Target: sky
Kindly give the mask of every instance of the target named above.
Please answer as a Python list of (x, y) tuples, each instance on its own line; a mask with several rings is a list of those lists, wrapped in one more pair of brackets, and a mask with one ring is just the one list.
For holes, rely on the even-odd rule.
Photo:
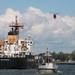
[[(33, 36), (34, 43), (35, 41), (34, 46), (34, 52), (37, 53), (45, 52), (48, 47), (48, 50), (52, 52), (54, 51), (57, 52), (63, 51), (61, 52), (71, 53), (74, 49), (75, 51), (75, 8), (74, 10), (75, 4), (75, 0), (0, 0), (0, 31), (1, 29), (0, 33), (0, 37), (1, 39), (5, 36), (7, 38), (8, 31), (11, 29), (7, 26), (10, 24), (14, 22), (15, 22), (15, 17), (17, 14), (19, 23), (25, 24), (24, 25), (24, 29), (21, 29), (20, 32), (20, 38), (24, 38), (28, 36), (29, 34), (32, 38)], [(55, 19), (53, 18), (53, 14), (56, 13), (57, 13), (57, 18)]]

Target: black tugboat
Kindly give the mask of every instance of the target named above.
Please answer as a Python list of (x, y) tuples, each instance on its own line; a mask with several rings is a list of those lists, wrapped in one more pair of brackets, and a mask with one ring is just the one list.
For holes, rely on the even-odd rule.
[(33, 41), (29, 35), (28, 38), (20, 39), (19, 38), (19, 28), (25, 26), (23, 25), (19, 25), (18, 21), (17, 20), (17, 15), (16, 17), (16, 21), (15, 19), (16, 23), (8, 26), (11, 27), (11, 31), (8, 32), (8, 39), (2, 40), (0, 40), (0, 69), (23, 69), (36, 68), (36, 65), (33, 53), (32, 54), (33, 45)]

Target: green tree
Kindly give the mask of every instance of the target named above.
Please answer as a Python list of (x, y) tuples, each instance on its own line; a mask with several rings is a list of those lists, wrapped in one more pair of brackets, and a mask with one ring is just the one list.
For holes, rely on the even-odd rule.
[(55, 52), (54, 53), (53, 51), (52, 56), (56, 61), (57, 59), (58, 54)]
[(75, 60), (75, 49), (73, 52), (72, 50), (71, 56), (72, 60)]
[(66, 60), (66, 56), (65, 53), (61, 52), (59, 52), (58, 55), (57, 59), (61, 59), (59, 60), (64, 61)]

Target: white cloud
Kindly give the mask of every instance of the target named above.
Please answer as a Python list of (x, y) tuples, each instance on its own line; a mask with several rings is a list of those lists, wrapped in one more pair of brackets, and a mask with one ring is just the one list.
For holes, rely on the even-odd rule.
[(74, 20), (75, 22), (75, 17), (65, 16), (62, 18), (63, 23), (64, 22), (71, 27), (75, 27), (74, 24), (75, 24)]
[(60, 28), (54, 31), (52, 32), (55, 34), (63, 33), (62, 29)]
[(38, 25), (36, 25), (32, 26), (31, 30), (28, 31), (28, 33), (31, 33), (37, 35), (35, 36), (40, 35), (42, 34), (44, 29), (44, 25), (40, 24)]
[[(27, 36), (25, 35), (30, 34), (35, 37), (33, 38), (37, 41), (35, 42), (40, 42), (43, 41), (44, 43), (44, 47), (48, 46), (53, 52), (53, 50), (55, 51), (60, 50), (62, 45), (62, 42), (66, 47), (65, 51), (67, 49), (67, 45), (70, 47), (70, 43), (67, 42), (71, 42), (69, 41), (74, 40), (74, 38), (73, 38), (75, 34), (75, 17), (65, 16), (62, 17), (61, 15), (57, 15), (57, 18), (55, 19), (51, 16), (53, 15), (49, 13), (45, 13), (38, 9), (39, 8), (29, 7), (24, 14), (22, 14), (18, 11), (16, 11), (10, 8), (8, 8), (4, 14), (0, 15), (0, 30), (1, 30), (0, 34), (4, 34), (2, 33), (4, 32), (6, 34), (9, 29), (8, 27), (8, 23), (9, 25), (10, 23), (15, 21), (15, 17), (17, 14), (20, 23), (24, 23), (25, 25), (25, 30), (21, 30), (21, 38)], [(36, 50), (37, 49), (38, 51), (38, 48), (41, 48), (41, 43), (38, 43), (37, 46)], [(52, 44), (52, 41), (55, 41), (55, 43), (53, 42)], [(4, 26), (6, 29), (4, 30)], [(4, 31), (2, 32), (2, 28)], [(70, 49), (69, 47), (69, 51), (71, 49), (72, 47)], [(60, 40), (62, 41), (59, 41)]]
[[(10, 23), (13, 22), (15, 22), (15, 17), (16, 15), (20, 17), (21, 17), (21, 14), (17, 11), (12, 10), (14, 9), (8, 8), (4, 14), (0, 15), (0, 34), (1, 36), (5, 35), (5, 37), (9, 29), (10, 28), (8, 28)], [(4, 33), (5, 33), (5, 34), (4, 35)]]
[(71, 40), (73, 41), (70, 41), (70, 45), (73, 46), (75, 46), (75, 40)]
[(31, 13), (35, 15), (35, 14), (39, 16), (44, 17), (45, 15), (42, 11), (38, 9), (33, 7), (29, 7), (27, 10), (27, 12)]
[(4, 14), (0, 16), (0, 21), (5, 22), (10, 22), (15, 21), (14, 18), (16, 15), (19, 16), (21, 16), (19, 12), (17, 11), (12, 10), (14, 9), (8, 8)]

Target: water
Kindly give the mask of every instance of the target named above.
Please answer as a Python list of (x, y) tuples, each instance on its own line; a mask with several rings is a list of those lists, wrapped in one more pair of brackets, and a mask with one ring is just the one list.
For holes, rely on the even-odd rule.
[(75, 75), (75, 65), (57, 65), (59, 66), (58, 71), (58, 73), (46, 74), (42, 74), (38, 73), (38, 70), (36, 69), (24, 70), (0, 70), (0, 75)]

